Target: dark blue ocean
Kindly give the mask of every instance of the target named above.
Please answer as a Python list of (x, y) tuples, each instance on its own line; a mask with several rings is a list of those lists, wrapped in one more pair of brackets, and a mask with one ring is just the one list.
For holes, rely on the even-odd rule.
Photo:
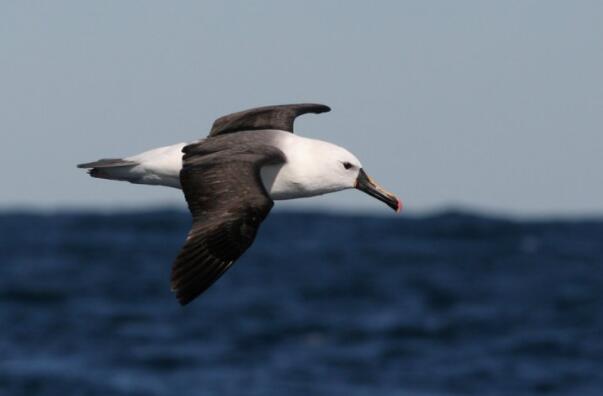
[(414, 396), (461, 395), (603, 395), (603, 220), (519, 221), (450, 211), (423, 217), (393, 216), (377, 217), (305, 212), (275, 212), (265, 222), (254, 245), (209, 291), (187, 307), (180, 307), (169, 289), (170, 266), (190, 226), (188, 213), (168, 210), (151, 212), (34, 214), (25, 212), (0, 214), (0, 395), (211, 395), (403, 395)]

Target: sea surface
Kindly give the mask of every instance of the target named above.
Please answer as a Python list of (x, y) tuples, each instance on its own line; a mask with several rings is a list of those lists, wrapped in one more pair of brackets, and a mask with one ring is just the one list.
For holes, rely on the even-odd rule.
[(603, 219), (519, 221), (460, 212), (444, 212), (422, 217), (392, 216), (378, 217), (306, 212), (277, 212), (268, 217), (251, 249), (205, 294), (186, 307), (180, 307), (169, 288), (170, 266), (190, 226), (189, 215), (182, 211), (166, 210), (141, 212), (40, 214), (24, 212), (0, 214), (0, 395), (180, 395), (276, 395), (384, 395), (427, 396), (474, 395), (603, 395)]

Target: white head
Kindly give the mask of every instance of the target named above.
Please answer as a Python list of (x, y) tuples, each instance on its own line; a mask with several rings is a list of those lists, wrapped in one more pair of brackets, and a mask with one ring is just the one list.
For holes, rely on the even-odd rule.
[(381, 200), (397, 211), (401, 209), (401, 204), (397, 197), (386, 191), (366, 175), (358, 158), (353, 154), (344, 148), (331, 143), (297, 136), (291, 143), (282, 147), (287, 159), (287, 163), (272, 172), (262, 172), (263, 180), (270, 178), (268, 173), (274, 173), (273, 182), (268, 185), (271, 196), (275, 199), (287, 199), (319, 195), (351, 188), (356, 188), (369, 194)]
[(362, 164), (356, 156), (344, 148), (331, 143), (316, 140), (312, 140), (310, 145), (306, 146), (304, 165), (305, 184), (312, 185), (314, 190), (319, 190), (321, 194), (324, 193), (338, 191), (355, 187), (356, 182), (360, 169), (362, 169)]

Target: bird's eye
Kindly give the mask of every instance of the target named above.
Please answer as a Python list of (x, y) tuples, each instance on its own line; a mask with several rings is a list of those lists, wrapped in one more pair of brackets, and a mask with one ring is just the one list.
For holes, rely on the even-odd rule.
[(352, 168), (353, 165), (349, 162), (343, 162), (343, 166), (346, 170)]

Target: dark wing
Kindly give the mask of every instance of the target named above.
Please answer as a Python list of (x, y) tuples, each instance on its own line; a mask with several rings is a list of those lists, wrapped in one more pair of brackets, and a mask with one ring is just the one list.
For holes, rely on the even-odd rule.
[(281, 105), (260, 107), (230, 114), (219, 118), (214, 122), (209, 137), (224, 134), (249, 130), (274, 129), (288, 131), (293, 133), (293, 126), (295, 118), (306, 113), (321, 113), (330, 111), (330, 107), (320, 104), (291, 104), (287, 105)]
[(210, 287), (252, 244), (260, 224), (268, 214), (274, 204), (266, 192), (260, 178), (260, 169), (262, 165), (284, 162), (284, 156), (280, 150), (270, 146), (258, 146), (251, 148), (242, 148), (210, 154), (198, 154), (200, 143), (184, 147), (183, 168), (180, 173), (181, 184), (193, 218), (193, 224), (185, 243), (172, 268), (171, 285), (179, 301), (183, 305), (188, 303)]

